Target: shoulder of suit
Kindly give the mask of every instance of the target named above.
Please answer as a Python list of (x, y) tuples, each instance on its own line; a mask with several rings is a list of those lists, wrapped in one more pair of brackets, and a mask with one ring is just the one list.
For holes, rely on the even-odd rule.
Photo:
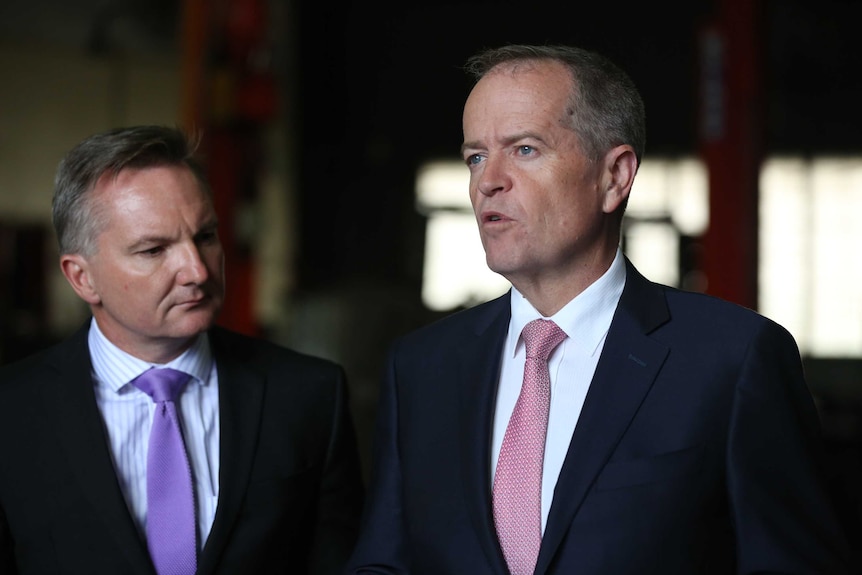
[(216, 360), (227, 358), (238, 361), (256, 364), (275, 363), (290, 363), (322, 368), (341, 368), (336, 362), (329, 359), (293, 349), (269, 339), (244, 334), (219, 326), (211, 328), (208, 332), (213, 353)]
[(498, 298), (464, 309), (457, 310), (424, 326), (403, 335), (396, 340), (396, 344), (423, 345), (430, 341), (454, 341), (465, 335), (483, 332), (495, 322), (508, 322), (510, 315), (509, 293)]
[(52, 344), (29, 355), (4, 364), (0, 366), (0, 385), (14, 382), (19, 379), (31, 380), (40, 379), (50, 374), (66, 371), (70, 368), (89, 367), (89, 362), (87, 342), (87, 324), (66, 338)]
[(741, 328), (763, 325), (770, 325), (779, 326), (776, 322), (757, 311), (736, 303), (705, 293), (686, 291), (674, 288), (665, 287), (666, 298), (672, 318), (678, 318), (684, 315), (690, 319), (697, 320), (709, 319), (711, 321), (735, 325)]

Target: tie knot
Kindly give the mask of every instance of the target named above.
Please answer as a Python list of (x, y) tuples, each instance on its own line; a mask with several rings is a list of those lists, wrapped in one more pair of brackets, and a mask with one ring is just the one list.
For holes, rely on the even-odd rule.
[(526, 348), (526, 356), (544, 361), (548, 358), (552, 351), (567, 337), (564, 331), (551, 320), (538, 319), (530, 322), (523, 328), (522, 335)]
[(184, 386), (192, 378), (189, 374), (176, 370), (168, 368), (152, 368), (142, 374), (132, 382), (136, 387), (151, 397), (155, 403), (159, 403), (167, 401), (174, 401)]

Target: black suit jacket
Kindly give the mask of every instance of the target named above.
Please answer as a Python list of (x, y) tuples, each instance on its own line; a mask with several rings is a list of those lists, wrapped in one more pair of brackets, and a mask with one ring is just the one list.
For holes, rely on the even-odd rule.
[[(744, 573), (846, 574), (848, 549), (819, 472), (819, 421), (803, 375), (798, 349), (788, 331), (750, 310), (701, 294), (687, 293), (648, 282), (627, 262), (627, 281), (556, 485), (535, 573), (593, 575), (694, 575)], [(394, 345), (383, 384), (375, 441), (372, 481), (359, 542), (350, 563), (349, 573), (480, 575), (507, 573), (495, 532), (491, 506), (490, 447), (500, 356), (510, 317), (509, 296), (447, 317), (402, 339)]]
[[(359, 465), (343, 373), (338, 365), (214, 327), (209, 333), (219, 377), (220, 427), (220, 493), (214, 523), (199, 560), (198, 574), (335, 573), (341, 570), (355, 540), (362, 495)], [(155, 575), (144, 541), (139, 535), (117, 481), (101, 415), (96, 405), (86, 326), (66, 342), (0, 370), (0, 573), (38, 574)]]

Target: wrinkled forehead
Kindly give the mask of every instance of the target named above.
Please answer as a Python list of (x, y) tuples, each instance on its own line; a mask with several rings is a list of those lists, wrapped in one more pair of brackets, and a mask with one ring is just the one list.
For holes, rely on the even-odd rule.
[[(131, 164), (115, 169), (106, 170), (95, 180), (90, 189), (91, 195), (115, 193), (134, 182), (145, 181), (151, 186), (176, 177), (188, 182), (187, 190), (199, 193), (208, 200), (212, 201), (212, 191), (200, 175), (186, 163), (161, 162), (157, 163), (138, 165)], [(153, 179), (153, 174), (159, 175), (158, 179)]]
[(503, 62), (493, 67), (478, 80), (468, 96), (468, 101), (476, 95), (501, 90), (523, 90), (543, 92), (553, 92), (555, 97), (563, 96), (566, 101), (571, 101), (574, 94), (574, 78), (569, 67), (559, 61), (548, 59), (526, 59)]
[(498, 64), (483, 76), (472, 89), (465, 102), (464, 112), (465, 116), (472, 116), (477, 113), (485, 114), (518, 112), (552, 114), (559, 120), (563, 120), (570, 115), (572, 98), (572, 78), (567, 66), (552, 60), (520, 60)]

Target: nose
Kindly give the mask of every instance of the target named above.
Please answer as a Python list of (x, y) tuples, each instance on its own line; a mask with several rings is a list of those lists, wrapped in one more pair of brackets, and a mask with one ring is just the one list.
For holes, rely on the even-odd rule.
[(177, 278), (179, 285), (200, 285), (206, 282), (209, 276), (209, 272), (198, 246), (193, 243), (182, 248), (180, 256), (181, 259)]
[(500, 192), (508, 190), (511, 184), (504, 158), (497, 156), (493, 156), (489, 155), (483, 163), (481, 170), (477, 176), (476, 186), (478, 191), (484, 195), (490, 196)]

